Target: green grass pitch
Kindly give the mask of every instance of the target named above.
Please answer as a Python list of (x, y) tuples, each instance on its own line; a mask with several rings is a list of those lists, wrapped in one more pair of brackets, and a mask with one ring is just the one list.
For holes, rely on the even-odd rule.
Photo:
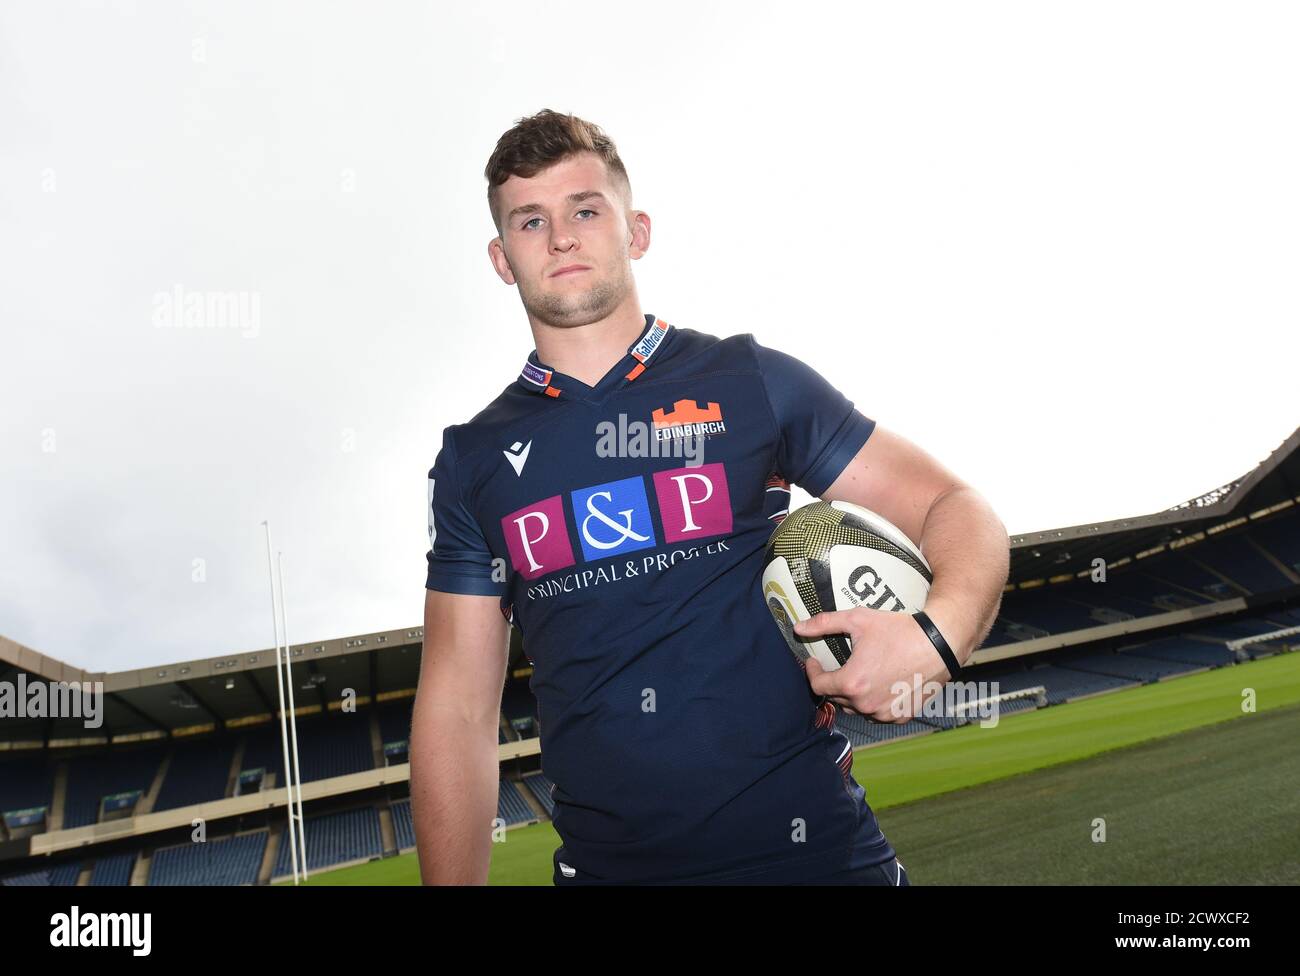
[[(1300, 655), (1288, 654), (1003, 718), (995, 728), (970, 726), (858, 751), (852, 770), (915, 884), (1300, 884), (1300, 845), (1295, 841), (1300, 801)], [(493, 851), (490, 885), (550, 885), (552, 853), (560, 841), (549, 822), (510, 830)], [(418, 865), (414, 853), (315, 875), (308, 883), (330, 885), (418, 885)], [(1244, 689), (1253, 689), (1257, 712), (1243, 712)]]

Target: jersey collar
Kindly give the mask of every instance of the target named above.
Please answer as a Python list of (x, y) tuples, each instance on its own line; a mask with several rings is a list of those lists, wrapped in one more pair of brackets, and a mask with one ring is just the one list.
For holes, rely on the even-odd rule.
[(638, 337), (629, 347), (623, 358), (610, 369), (593, 389), (541, 362), (535, 349), (529, 354), (516, 382), (520, 387), (537, 394), (559, 399), (575, 396), (588, 396), (634, 380), (646, 370), (653, 356), (665, 343), (673, 327), (650, 313), (645, 313), (646, 324)]

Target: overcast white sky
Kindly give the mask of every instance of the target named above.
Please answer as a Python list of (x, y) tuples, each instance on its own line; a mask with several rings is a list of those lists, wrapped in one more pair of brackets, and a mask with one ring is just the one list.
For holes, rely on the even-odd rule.
[[(426, 477), (446, 425), (467, 420), (511, 380), (533, 343), (516, 293), (490, 270), (483, 168), (498, 136), (518, 118), (548, 107), (592, 119), (615, 139), (653, 228), (652, 249), (634, 268), (645, 312), (719, 336), (745, 331), (812, 364), (879, 422), (915, 440), (986, 495), (1013, 534), (1158, 510), (1226, 482), (1257, 464), (1300, 424), (1295, 388), (1300, 262), (1300, 12), (1287, 3), (514, 3), (128, 3), (98, 6), (29, 0), (0, 6), (0, 319), (4, 327), (0, 459), (0, 633), (89, 670), (116, 670), (272, 645), (263, 518), (284, 552), (290, 635), (295, 643), (420, 623), (427, 542)], [(170, 328), (161, 294), (246, 293), (244, 328)]]

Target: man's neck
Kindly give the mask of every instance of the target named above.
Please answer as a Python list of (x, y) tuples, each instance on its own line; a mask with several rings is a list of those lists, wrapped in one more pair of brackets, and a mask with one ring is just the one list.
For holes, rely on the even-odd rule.
[(646, 327), (646, 318), (634, 302), (625, 304), (605, 318), (582, 326), (556, 327), (530, 319), (537, 354), (541, 362), (593, 388), (623, 356)]

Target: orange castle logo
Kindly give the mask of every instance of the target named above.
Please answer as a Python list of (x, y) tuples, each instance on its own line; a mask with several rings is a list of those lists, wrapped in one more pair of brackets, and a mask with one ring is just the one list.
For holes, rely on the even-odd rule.
[(722, 423), (722, 413), (718, 402), (709, 402), (706, 408), (700, 408), (698, 401), (687, 399), (676, 400), (671, 411), (666, 411), (662, 408), (655, 409), (652, 413), (653, 427), (659, 429), (687, 424), (706, 423)]

